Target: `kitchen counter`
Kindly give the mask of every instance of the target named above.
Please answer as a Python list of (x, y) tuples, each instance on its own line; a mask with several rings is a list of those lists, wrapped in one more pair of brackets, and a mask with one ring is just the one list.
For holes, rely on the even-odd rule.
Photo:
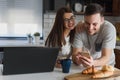
[(11, 75), (2, 75), (1, 73), (0, 78), (0, 80), (63, 80), (65, 75), (66, 77), (67, 75), (79, 72), (83, 69), (82, 67), (74, 65), (72, 65), (70, 72), (71, 73), (62, 73), (62, 69), (60, 68), (55, 68), (53, 72), (49, 72), (37, 73), (23, 74)]
[(44, 46), (44, 42), (42, 41), (38, 43), (33, 42), (31, 43), (30, 43), (26, 40), (18, 41), (20, 40), (16, 41), (18, 40), (13, 40), (9, 41), (5, 40), (6, 41), (0, 41), (0, 47), (39, 47)]
[[(77, 66), (73, 64), (72, 65), (70, 71), (70, 73), (62, 73), (62, 69), (60, 68), (55, 68), (53, 72), (49, 72), (37, 73), (23, 74), (11, 75), (2, 75), (1, 73), (0, 78), (0, 80), (64, 80), (64, 77), (75, 73), (80, 73), (84, 68), (81, 66)], [(120, 75), (118, 74), (119, 75), (109, 78), (111, 80), (120, 80)], [(102, 79), (98, 79), (101, 80), (108, 80), (108, 78), (104, 78)], [(96, 78), (95, 80), (97, 80)]]
[(116, 46), (115, 49), (119, 49), (120, 51), (120, 46)]

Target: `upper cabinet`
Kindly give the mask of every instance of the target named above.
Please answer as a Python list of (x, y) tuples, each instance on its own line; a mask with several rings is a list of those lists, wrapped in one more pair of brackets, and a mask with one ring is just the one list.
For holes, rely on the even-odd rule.
[(83, 14), (85, 10), (87, 4), (92, 3), (97, 3), (101, 5), (105, 10), (105, 15), (114, 16), (120, 16), (120, 0), (52, 0), (52, 2), (49, 0), (44, 0), (45, 2), (44, 1), (45, 11), (47, 10), (48, 11), (52, 11), (50, 10), (55, 11), (57, 11), (57, 9), (63, 6), (68, 6), (73, 9), (74, 13), (77, 14)]
[(113, 0), (113, 4), (111, 5), (113, 5), (112, 10), (112, 14), (115, 16), (120, 16), (120, 0)]

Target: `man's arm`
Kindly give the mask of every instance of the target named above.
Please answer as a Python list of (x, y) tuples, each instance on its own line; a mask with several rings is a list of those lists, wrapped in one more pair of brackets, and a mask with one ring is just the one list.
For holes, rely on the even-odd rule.
[[(103, 48), (102, 51), (101, 57), (99, 59), (95, 60), (94, 61), (94, 65), (97, 66), (102, 66), (108, 63), (110, 58), (112, 54), (112, 49), (108, 48)], [(99, 64), (98, 65), (98, 63), (99, 63)]]
[(93, 66), (91, 65), (98, 66), (102, 66), (108, 63), (112, 54), (112, 49), (104, 48), (102, 50), (101, 57), (95, 60), (94, 61), (92, 57), (88, 58), (84, 57), (80, 57), (81, 59), (81, 61), (83, 65), (83, 66), (87, 67), (85, 66)]
[[(113, 53), (114, 55), (113, 50), (115, 48), (116, 36), (116, 30), (114, 26), (110, 23), (107, 21), (104, 22), (108, 24), (104, 24), (102, 28), (103, 28), (102, 32), (103, 31), (101, 34), (103, 38), (102, 48), (103, 46), (101, 53), (101, 57), (97, 60), (94, 61), (94, 64), (97, 66), (99, 66), (107, 64), (112, 61), (113, 61), (112, 59), (110, 62), (110, 58), (113, 58), (114, 59), (114, 57)], [(99, 65), (98, 63), (99, 61)], [(113, 54), (113, 57), (112, 56)]]

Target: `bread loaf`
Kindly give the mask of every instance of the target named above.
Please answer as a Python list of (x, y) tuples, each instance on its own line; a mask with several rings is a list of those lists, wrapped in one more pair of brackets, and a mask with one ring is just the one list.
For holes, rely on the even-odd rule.
[(109, 76), (113, 75), (113, 71), (99, 71), (99, 72), (93, 75), (93, 76), (91, 77), (95, 79), (96, 78), (100, 78), (111, 77)]
[(114, 69), (115, 68), (109, 65), (104, 65), (101, 70), (100, 70), (91, 77), (94, 78), (100, 78), (111, 77), (109, 76), (113, 75)]
[(93, 67), (95, 66), (90, 66), (92, 67), (89, 67), (81, 72), (84, 74), (95, 74), (98, 70)]
[(82, 71), (82, 74), (93, 74), (92, 78), (96, 79), (97, 78), (103, 78), (112, 76), (114, 72), (114, 67), (113, 67), (109, 65), (104, 65), (101, 70), (97, 70), (94, 66), (89, 67)]
[(109, 65), (105, 65), (102, 67), (102, 71), (114, 71), (114, 67)]

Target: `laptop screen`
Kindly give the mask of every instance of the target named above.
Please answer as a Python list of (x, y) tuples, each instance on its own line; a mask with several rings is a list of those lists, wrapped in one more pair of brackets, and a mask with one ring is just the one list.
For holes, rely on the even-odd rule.
[(3, 66), (3, 75), (16, 74), (30, 73), (43, 72), (49, 72), (54, 70), (54, 66), (58, 55), (59, 50), (58, 48), (54, 48), (40, 47), (5, 47), (4, 50)]

